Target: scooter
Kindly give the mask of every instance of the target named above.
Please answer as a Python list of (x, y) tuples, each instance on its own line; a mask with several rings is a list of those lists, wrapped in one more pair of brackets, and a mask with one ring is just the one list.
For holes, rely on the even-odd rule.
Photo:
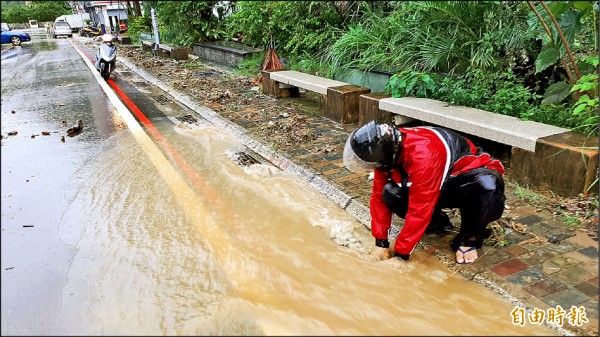
[(95, 62), (95, 67), (100, 73), (103, 79), (108, 80), (112, 71), (115, 69), (116, 65), (117, 48), (115, 43), (118, 37), (110, 34), (104, 34), (101, 38), (102, 42), (94, 58)]
[(100, 36), (102, 32), (100, 26), (95, 26), (89, 25), (80, 29), (79, 34), (84, 37), (95, 37)]

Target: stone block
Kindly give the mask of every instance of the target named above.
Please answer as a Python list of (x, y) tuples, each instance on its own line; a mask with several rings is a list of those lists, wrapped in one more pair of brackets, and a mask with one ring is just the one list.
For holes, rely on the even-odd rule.
[(270, 73), (275, 71), (262, 71), (262, 86), (263, 92), (267, 95), (275, 98), (288, 97), (299, 97), (299, 88), (292, 86), (286, 85), (276, 81), (270, 79)]
[(359, 99), (360, 95), (366, 94), (370, 93), (370, 89), (354, 85), (344, 85), (340, 86), (327, 88), (327, 94), (324, 98), (324, 116), (342, 124), (348, 124), (357, 123), (359, 120)]
[(360, 127), (361, 126), (373, 120), (384, 123), (393, 123), (393, 113), (379, 109), (379, 99), (391, 97), (383, 92), (375, 92), (371, 93), (360, 95), (359, 102), (359, 119), (358, 123)]
[(142, 40), (141, 45), (142, 45), (142, 49), (146, 51), (152, 51), (154, 49), (154, 45), (155, 43), (149, 40)]
[(120, 44), (129, 45), (131, 44), (131, 38), (127, 36), (122, 36), (121, 38), (120, 36), (119, 42)]
[(171, 58), (177, 60), (187, 60), (189, 55), (190, 49), (186, 47), (176, 47), (171, 50)]
[(513, 147), (510, 163), (510, 178), (520, 184), (527, 185), (531, 188), (541, 190), (548, 190), (565, 197), (572, 197), (589, 191), (598, 193), (598, 138), (586, 136), (572, 132), (567, 132), (537, 139), (535, 152), (528, 151)]

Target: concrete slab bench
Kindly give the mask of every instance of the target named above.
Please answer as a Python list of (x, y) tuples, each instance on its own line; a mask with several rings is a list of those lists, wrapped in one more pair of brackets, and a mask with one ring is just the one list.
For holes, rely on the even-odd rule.
[(531, 121), (524, 121), (517, 118), (483, 110), (461, 106), (451, 106), (444, 102), (430, 99), (409, 97), (393, 98), (383, 93), (371, 93), (360, 96), (360, 108), (359, 125), (364, 124), (370, 120), (374, 119), (384, 122), (395, 122), (400, 125), (417, 120), (455, 130), (465, 134), (511, 146), (510, 175), (514, 181), (537, 189), (550, 190), (564, 196), (575, 196), (588, 190), (593, 186), (597, 191), (598, 161), (598, 138), (581, 135), (564, 128)]
[(358, 122), (359, 116), (359, 97), (363, 94), (369, 93), (370, 89), (335, 80), (325, 78), (292, 70), (282, 70), (278, 71), (262, 71), (262, 83), (263, 91), (268, 95), (275, 98), (286, 97), (298, 97), (300, 88), (320, 94), (324, 112), (324, 116), (342, 124), (349, 124)]
[(445, 102), (424, 98), (404, 97), (402, 98), (384, 98), (379, 101), (379, 109), (444, 127), (515, 147), (534, 152), (537, 139), (557, 134), (568, 132), (568, 129), (531, 121), (524, 121), (517, 118), (487, 111), (463, 106), (451, 106)]

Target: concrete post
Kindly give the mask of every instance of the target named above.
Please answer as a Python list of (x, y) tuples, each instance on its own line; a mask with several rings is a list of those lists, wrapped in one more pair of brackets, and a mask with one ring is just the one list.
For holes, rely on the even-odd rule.
[(155, 39), (155, 43), (153, 51), (153, 55), (157, 57), (160, 42), (158, 26), (157, 19), (156, 21), (155, 9), (151, 7), (151, 15), (152, 23)]

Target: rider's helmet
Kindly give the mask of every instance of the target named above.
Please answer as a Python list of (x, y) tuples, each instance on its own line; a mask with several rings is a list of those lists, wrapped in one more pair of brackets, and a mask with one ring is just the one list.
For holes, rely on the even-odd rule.
[(391, 170), (396, 160), (401, 143), (401, 134), (396, 128), (388, 124), (372, 121), (351, 132), (346, 142), (343, 155), (343, 160), (346, 167), (351, 171), (358, 173), (370, 172), (375, 169), (386, 171)]

